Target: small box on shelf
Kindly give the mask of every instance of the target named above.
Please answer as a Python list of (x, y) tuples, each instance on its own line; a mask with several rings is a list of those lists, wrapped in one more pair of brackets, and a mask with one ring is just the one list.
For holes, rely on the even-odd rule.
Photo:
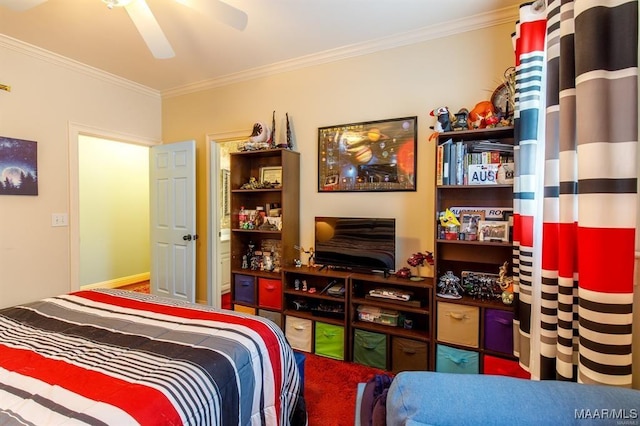
[(372, 322), (392, 326), (397, 326), (398, 324), (399, 313), (395, 310), (385, 309), (378, 307), (369, 306), (365, 305), (361, 305), (357, 307), (358, 317), (359, 321)]

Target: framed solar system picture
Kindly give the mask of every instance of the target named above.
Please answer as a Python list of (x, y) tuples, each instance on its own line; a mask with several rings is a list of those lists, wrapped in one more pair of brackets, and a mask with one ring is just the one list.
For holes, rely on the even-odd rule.
[(417, 117), (409, 117), (336, 125), (318, 128), (318, 192), (370, 192), (393, 191), (416, 191), (417, 149)]

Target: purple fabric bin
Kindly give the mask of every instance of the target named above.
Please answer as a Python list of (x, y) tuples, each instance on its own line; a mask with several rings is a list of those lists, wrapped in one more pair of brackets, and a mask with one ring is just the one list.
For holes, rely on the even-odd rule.
[(513, 322), (514, 314), (510, 311), (495, 309), (487, 309), (485, 312), (484, 337), (484, 347), (486, 350), (509, 354), (513, 354)]
[(240, 274), (236, 274), (234, 279), (235, 295), (235, 302), (241, 302), (249, 304), (256, 304), (255, 290), (256, 286), (254, 277)]

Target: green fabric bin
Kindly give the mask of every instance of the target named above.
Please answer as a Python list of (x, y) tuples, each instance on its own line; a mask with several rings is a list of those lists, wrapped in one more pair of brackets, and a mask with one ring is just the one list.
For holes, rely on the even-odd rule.
[(344, 327), (320, 322), (315, 322), (315, 354), (339, 360), (344, 360)]
[(366, 331), (364, 330), (356, 329), (354, 333), (353, 348), (354, 357), (353, 358), (354, 362), (377, 368), (386, 370), (387, 348), (386, 335), (384, 334)]

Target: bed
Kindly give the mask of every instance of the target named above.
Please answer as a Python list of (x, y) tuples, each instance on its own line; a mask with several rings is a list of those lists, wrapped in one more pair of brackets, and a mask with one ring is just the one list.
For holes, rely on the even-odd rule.
[(271, 321), (258, 317), (121, 290), (102, 289), (76, 292), (0, 310), (0, 424), (100, 424), (117, 425), (142, 424), (165, 425), (296, 425), (307, 423), (300, 377), (293, 352), (280, 329)]

